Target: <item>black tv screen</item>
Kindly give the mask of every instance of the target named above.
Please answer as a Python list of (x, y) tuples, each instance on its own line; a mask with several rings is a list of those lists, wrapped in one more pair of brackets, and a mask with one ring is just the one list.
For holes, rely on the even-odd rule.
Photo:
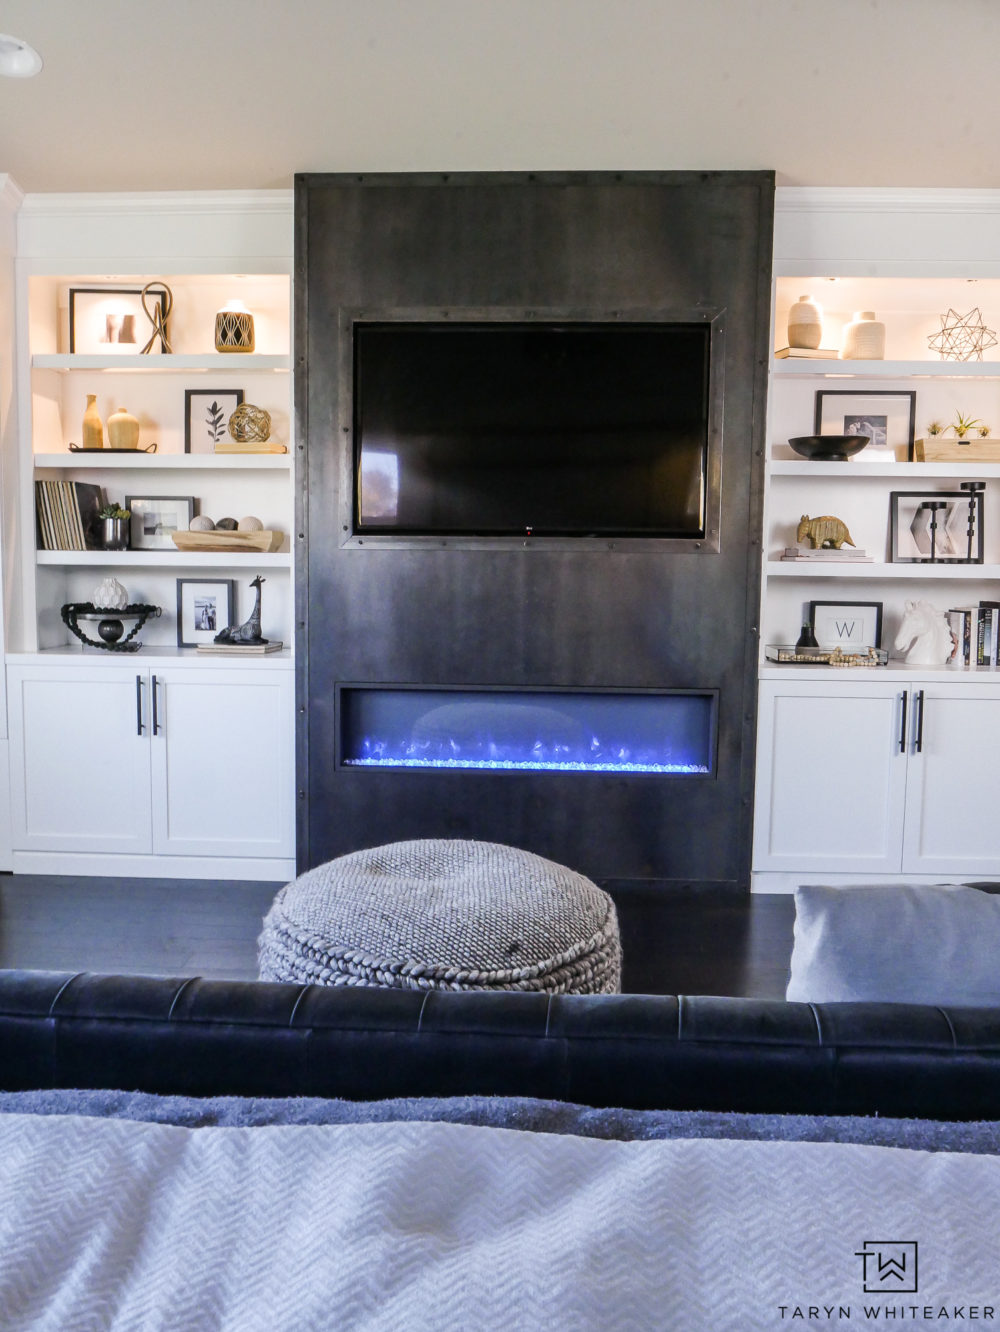
[(354, 324), (354, 516), (356, 532), (448, 536), (596, 536), (698, 538), (705, 535), (709, 410), (710, 328), (704, 323), (401, 322)]

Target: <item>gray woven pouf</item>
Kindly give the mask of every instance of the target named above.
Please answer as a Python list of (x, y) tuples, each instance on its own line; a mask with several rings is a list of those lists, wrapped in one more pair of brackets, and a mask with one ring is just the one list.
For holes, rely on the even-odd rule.
[(543, 991), (553, 993), (616, 993), (620, 988), (621, 952), (616, 912), (611, 898), (583, 875), (536, 855), (503, 845), (468, 840), (416, 840), (355, 852), (314, 868), (281, 889), (266, 917), (257, 947), (261, 980), (422, 989)]

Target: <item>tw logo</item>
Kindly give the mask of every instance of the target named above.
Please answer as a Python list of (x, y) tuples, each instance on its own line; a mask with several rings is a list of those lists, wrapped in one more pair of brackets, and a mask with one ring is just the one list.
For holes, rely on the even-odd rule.
[(908, 1241), (864, 1241), (862, 1249), (854, 1255), (862, 1258), (864, 1281), (863, 1289), (865, 1293), (916, 1293), (918, 1289), (917, 1243)]

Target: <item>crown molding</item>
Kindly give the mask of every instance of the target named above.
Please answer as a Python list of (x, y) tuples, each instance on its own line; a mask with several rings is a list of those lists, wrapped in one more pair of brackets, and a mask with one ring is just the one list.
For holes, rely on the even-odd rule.
[(218, 216), (222, 214), (291, 214), (294, 202), (293, 189), (281, 190), (167, 191), (88, 193), (38, 193), (23, 195), (23, 212), (33, 218), (79, 216), (133, 216), (155, 214)]
[(1000, 214), (1000, 189), (807, 187), (778, 186), (775, 192), (775, 211), (782, 214), (797, 213), (941, 213), (957, 215), (975, 213)]
[(22, 206), (26, 196), (10, 175), (6, 174), (0, 174), (0, 208), (12, 214), (17, 212)]

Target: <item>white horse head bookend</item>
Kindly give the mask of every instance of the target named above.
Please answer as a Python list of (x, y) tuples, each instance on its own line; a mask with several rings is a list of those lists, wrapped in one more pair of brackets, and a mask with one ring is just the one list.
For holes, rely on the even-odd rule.
[(907, 664), (925, 666), (942, 666), (951, 659), (955, 650), (955, 642), (945, 614), (926, 601), (907, 601), (902, 621), (894, 643), (895, 650), (903, 652)]

